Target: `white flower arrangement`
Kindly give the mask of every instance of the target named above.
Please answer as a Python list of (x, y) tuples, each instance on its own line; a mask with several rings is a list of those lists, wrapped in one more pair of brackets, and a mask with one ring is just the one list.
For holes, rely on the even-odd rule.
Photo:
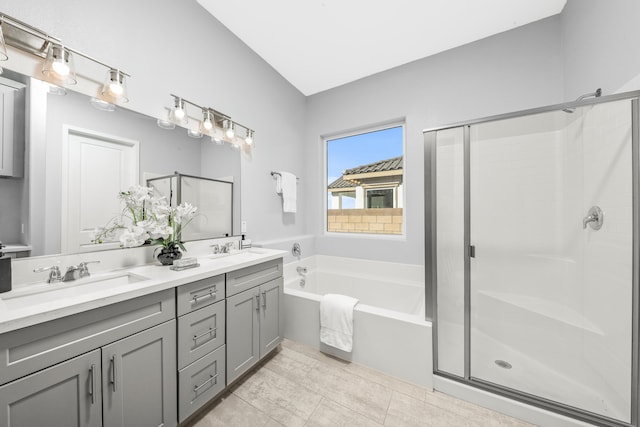
[(105, 227), (97, 228), (94, 233), (93, 243), (102, 243), (106, 240), (113, 240), (117, 237), (122, 247), (126, 248), (140, 246), (146, 243), (153, 245), (160, 245), (166, 248), (177, 246), (184, 250), (183, 242), (179, 239), (181, 230), (188, 225), (197, 212), (197, 207), (185, 202), (175, 207), (171, 207), (164, 197), (152, 197), (152, 188), (136, 185), (131, 187), (126, 191), (120, 192), (118, 196), (125, 205), (120, 216), (109, 221)]

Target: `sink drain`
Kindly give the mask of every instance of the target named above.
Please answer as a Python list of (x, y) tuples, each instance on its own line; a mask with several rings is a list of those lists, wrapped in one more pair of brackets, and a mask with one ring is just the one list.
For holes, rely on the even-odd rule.
[(500, 367), (506, 369), (511, 369), (512, 367), (513, 366), (509, 363), (503, 360), (495, 360), (495, 364)]

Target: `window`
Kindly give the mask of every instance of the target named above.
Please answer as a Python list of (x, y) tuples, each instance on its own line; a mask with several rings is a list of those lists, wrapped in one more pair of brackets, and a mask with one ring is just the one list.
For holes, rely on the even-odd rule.
[(326, 150), (327, 178), (327, 223), (326, 228), (327, 232), (348, 233), (389, 234), (401, 235), (403, 231), (403, 125), (398, 125), (325, 140)]

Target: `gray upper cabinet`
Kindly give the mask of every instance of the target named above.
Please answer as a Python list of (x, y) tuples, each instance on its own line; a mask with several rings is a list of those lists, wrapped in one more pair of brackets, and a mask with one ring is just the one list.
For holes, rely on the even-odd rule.
[(98, 427), (102, 425), (102, 405), (100, 381), (100, 350), (95, 350), (20, 379), (0, 387), (0, 424), (4, 427), (32, 427), (36, 426), (59, 427)]
[(4, 85), (0, 81), (0, 176), (19, 177), (23, 177), (24, 165), (25, 116), (25, 88), (17, 89)]
[(103, 415), (105, 427), (119, 427), (138, 426), (158, 427), (174, 426), (177, 422), (175, 333), (175, 319), (106, 346), (102, 350), (102, 371)]

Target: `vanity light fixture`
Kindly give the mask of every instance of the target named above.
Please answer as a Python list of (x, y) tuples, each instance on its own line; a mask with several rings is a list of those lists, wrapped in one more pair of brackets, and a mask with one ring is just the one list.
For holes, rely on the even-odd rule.
[(185, 107), (185, 103), (183, 99), (178, 97), (174, 97), (175, 101), (174, 107), (171, 113), (171, 117), (175, 122), (182, 123), (186, 123), (187, 117)]
[(74, 64), (73, 56), (71, 52), (61, 44), (50, 43), (47, 52), (46, 60), (42, 69), (42, 73), (47, 76), (64, 83), (74, 85), (77, 83)]
[[(168, 119), (158, 119), (157, 123), (159, 127), (166, 129), (174, 129), (176, 124), (183, 126), (188, 123), (190, 118), (197, 122), (198, 126), (190, 126), (187, 130), (189, 136), (195, 138), (201, 138), (205, 135), (210, 137), (211, 142), (221, 145), (226, 142), (239, 149), (243, 148), (250, 149), (253, 145), (254, 130), (235, 122), (228, 116), (210, 107), (204, 107), (186, 99), (174, 94), (169, 94), (174, 99), (173, 108), (166, 108), (169, 112)], [(200, 111), (202, 115), (199, 121), (196, 116), (189, 116), (187, 105), (194, 107)], [(236, 129), (241, 128), (241, 134), (244, 138), (238, 137)]]
[(6, 46), (3, 31), (3, 21), (4, 20), (0, 19), (0, 61), (4, 61), (8, 60), (8, 58)]
[[(37, 28), (9, 16), (0, 13), (0, 60), (8, 60), (7, 45), (38, 57), (46, 59), (41, 71), (50, 83), (53, 82), (59, 85), (72, 85), (77, 83), (76, 71), (73, 57), (80, 57), (104, 67), (108, 70), (107, 80), (100, 94), (109, 102), (128, 102), (126, 90), (125, 77), (131, 76), (118, 68), (110, 66), (90, 56), (76, 50), (66, 45), (59, 39)], [(87, 80), (96, 81), (90, 76), (86, 76)]]
[(120, 102), (125, 103), (129, 101), (127, 94), (127, 91), (125, 77), (129, 76), (122, 71), (112, 68), (108, 70), (106, 79), (102, 90), (102, 94)]
[(210, 131), (213, 128), (212, 115), (211, 111), (208, 109), (203, 109), (203, 117), (202, 126), (206, 131)]
[(245, 142), (247, 145), (252, 146), (253, 142), (253, 130), (249, 129), (247, 129), (246, 133)]
[(229, 140), (233, 140), (233, 139), (235, 135), (235, 127), (234, 123), (230, 120), (226, 120), (228, 121), (225, 121), (225, 135)]
[(193, 138), (198, 139), (203, 137), (203, 134), (199, 131), (195, 129), (188, 129), (187, 133), (189, 137)]
[(116, 110), (117, 109), (116, 105), (107, 101), (95, 97), (91, 97), (91, 105), (97, 109), (103, 111), (112, 112)]

